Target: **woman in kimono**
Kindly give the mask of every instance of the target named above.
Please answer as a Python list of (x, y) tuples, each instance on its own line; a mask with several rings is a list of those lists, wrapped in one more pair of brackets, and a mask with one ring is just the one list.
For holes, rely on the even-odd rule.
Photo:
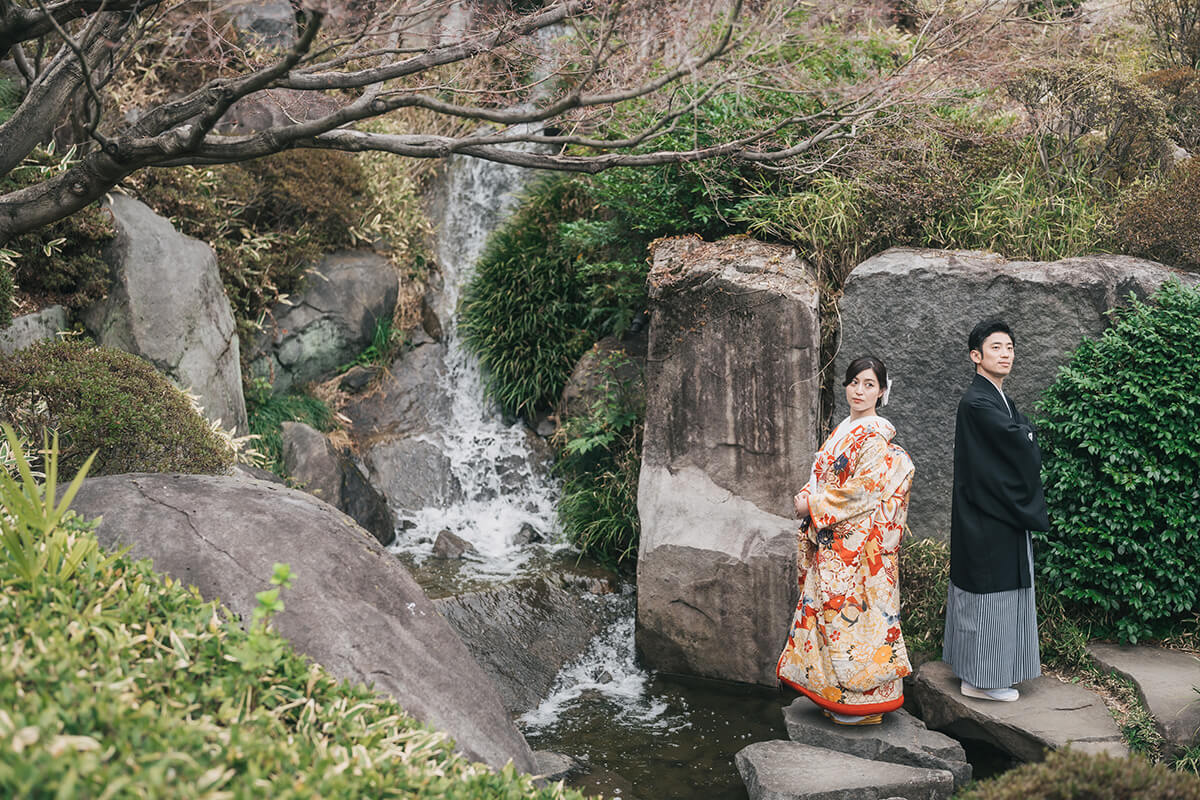
[(882, 713), (898, 709), (903, 703), (902, 680), (911, 670), (899, 622), (898, 550), (903, 532), (914, 465), (905, 451), (892, 442), (896, 429), (876, 412), (887, 400), (889, 384), (885, 364), (868, 355), (850, 362), (843, 382), (850, 411), (817, 452), (810, 480), (794, 499), (797, 516), (801, 518), (798, 559), (800, 599), (777, 670), (778, 678), (816, 703), (832, 721), (848, 726), (881, 723)]

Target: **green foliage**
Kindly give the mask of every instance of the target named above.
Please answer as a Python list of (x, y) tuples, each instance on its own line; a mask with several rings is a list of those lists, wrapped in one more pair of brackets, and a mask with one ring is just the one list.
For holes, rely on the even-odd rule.
[(403, 331), (397, 330), (392, 327), (392, 319), (388, 317), (381, 317), (376, 322), (370, 344), (353, 360), (338, 367), (337, 372), (342, 373), (355, 366), (387, 366), (393, 361), (407, 342), (407, 338)]
[[(100, 552), (90, 526), (59, 512), (66, 502), (53, 505), (54, 487), (37, 485), (27, 470), (16, 481), (0, 479), (2, 530), (25, 529), (62, 559), (50, 558), (32, 582), (25, 562), (0, 557), (0, 765), (0, 796), (25, 798), (112, 797), (277, 799), (386, 797), (438, 800), (581, 800), (581, 795), (558, 786), (540, 788), (509, 766), (498, 773), (455, 754), (449, 737), (423, 727), (394, 703), (365, 686), (341, 682), (294, 652), (289, 643), (264, 625), (245, 632), (218, 604), (202, 601), (195, 589), (154, 573), (149, 562)], [(285, 586), (288, 577), (277, 568), (276, 583)], [(52, 449), (45, 462), (52, 472), (56, 462)], [(60, 568), (71, 560), (74, 572)]]
[(0, 77), (0, 123), (7, 121), (12, 115), (19, 105), (21, 98), (21, 93), (19, 85), (13, 80), (8, 78)]
[(137, 189), (142, 200), (172, 221), (181, 232), (208, 242), (215, 250), (225, 290), (232, 304), (240, 335), (245, 337), (280, 298), (299, 291), (308, 269), (327, 251), (353, 244), (352, 230), (365, 212), (366, 179), (358, 162), (350, 154), (315, 150), (292, 150), (269, 157), (237, 164), (157, 170), (138, 175)]
[(903, 543), (899, 555), (899, 568), (901, 607), (901, 628), (906, 646), (910, 653), (940, 659), (944, 635), (945, 609), (949, 580), (949, 544), (936, 539), (916, 539), (909, 535)]
[[(82, 308), (103, 297), (111, 284), (110, 267), (101, 257), (102, 249), (115, 235), (110, 215), (95, 203), (63, 219), (9, 240), (5, 247), (19, 255), (8, 263), (17, 287), (40, 300), (58, 302), (70, 308)], [(67, 169), (78, 161), (74, 147), (59, 158), (51, 148), (36, 150), (19, 166), (0, 178), (0, 194), (30, 186)], [(0, 310), (0, 324), (8, 311), (6, 302)], [(3, 300), (3, 287), (0, 287), (0, 300)]]
[(559, 223), (581, 217), (587, 200), (580, 184), (556, 177), (535, 187), (512, 218), (491, 237), (461, 300), (459, 330), (465, 346), (478, 355), (486, 375), (487, 391), (508, 414), (527, 414), (555, 403), (576, 361), (593, 341), (584, 325), (588, 314), (574, 254), (564, 248), (558, 234)]
[(1191, 158), (1175, 167), (1163, 182), (1144, 186), (1134, 193), (1116, 222), (1114, 239), (1120, 252), (1151, 259), (1172, 266), (1200, 272), (1200, 226), (1195, 225), (1195, 209), (1200, 206), (1200, 160)]
[(1120, 639), (1133, 642), (1166, 631), (1183, 616), (1200, 610), (1200, 584), (1194, 566), (1200, 562), (1200, 434), (1200, 396), (1195, 389), (1200, 383), (1200, 292), (1173, 281), (1163, 285), (1148, 304), (1131, 297), (1130, 305), (1114, 314), (1114, 325), (1098, 340), (1085, 340), (1042, 397), (1039, 424), (1044, 462), (1043, 477), (1053, 530), (1038, 536), (1039, 572), (1048, 588), (1100, 620)]
[(1200, 145), (1200, 70), (1187, 67), (1176, 67), (1147, 73), (1139, 79), (1154, 91), (1165, 102), (1167, 117), (1173, 128), (1173, 139), (1186, 150), (1193, 151)]
[[(1172, 765), (1173, 768), (1182, 772), (1189, 772), (1200, 777), (1200, 744), (1187, 749), (1180, 755), (1175, 760)], [(1200, 694), (1200, 689), (1196, 691)]]
[(185, 396), (145, 361), (126, 353), (80, 341), (43, 341), (9, 356), (0, 356), (0, 420), (12, 424), (33, 442), (57, 430), (61, 448), (61, 467), (75, 471), (95, 452), (94, 473), (99, 475), (134, 472), (224, 473), (233, 463), (233, 453), (194, 410)]
[(1195, 800), (1200, 797), (1200, 778), (1171, 770), (1164, 765), (1151, 763), (1145, 759), (1116, 757), (1105, 754), (1090, 754), (1069, 749), (1049, 752), (1043, 762), (1024, 765), (995, 778), (980, 782), (960, 796), (960, 800), (1071, 800)]
[(554, 469), (564, 482), (558, 509), (565, 537), (585, 555), (616, 567), (633, 561), (637, 556), (639, 529), (637, 498), (644, 399), (630, 381), (619, 377), (629, 360), (625, 353), (612, 353), (599, 367), (603, 379), (593, 394), (594, 398), (585, 413), (568, 418), (556, 436), (560, 453)]
[(283, 474), (282, 461), (282, 424), (289, 421), (302, 422), (320, 431), (330, 431), (334, 426), (333, 410), (322, 400), (307, 394), (295, 394), (273, 395), (269, 382), (264, 379), (258, 379), (247, 396), (248, 423), (251, 434), (258, 437), (256, 449), (267, 459), (267, 468), (278, 474)]
[(13, 269), (15, 265), (15, 261), (19, 254), (14, 251), (4, 248), (0, 248), (0, 327), (8, 326), (12, 320), (13, 295), (15, 287), (13, 276)]

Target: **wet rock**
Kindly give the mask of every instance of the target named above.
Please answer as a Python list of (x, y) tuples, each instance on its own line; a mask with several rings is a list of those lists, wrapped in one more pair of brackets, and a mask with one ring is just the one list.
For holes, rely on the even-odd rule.
[(351, 420), (353, 429), (361, 444), (368, 448), (374, 443), (421, 434), (433, 429), (449, 414), (449, 400), (440, 389), (445, 372), (445, 345), (425, 339), (412, 341), (412, 346), (391, 363), (376, 392), (352, 400), (342, 411)]
[(1084, 752), (1128, 756), (1128, 747), (1102, 699), (1090, 690), (1045, 675), (1016, 685), (1021, 697), (1017, 702), (999, 702), (967, 698), (959, 691), (960, 681), (943, 661), (923, 663), (912, 683), (912, 692), (927, 726), (955, 737), (982, 740), (1022, 761), (1040, 761), (1047, 749), (1059, 749), (1067, 745)]
[(525, 545), (544, 541), (544, 535), (529, 523), (523, 523), (518, 532), (514, 537), (513, 544), (520, 545)]
[(881, 724), (861, 727), (839, 726), (828, 720), (814, 704), (805, 698), (798, 698), (783, 711), (790, 740), (829, 749), (861, 758), (930, 769), (947, 770), (953, 775), (955, 790), (970, 782), (972, 771), (961, 745), (955, 740), (943, 734), (928, 730), (923, 722), (902, 709), (885, 714)]
[(68, 330), (70, 326), (65, 308), (59, 305), (52, 305), (37, 312), (15, 317), (9, 325), (0, 329), (0, 354), (11, 354), (43, 339), (54, 339), (58, 332)]
[(538, 768), (537, 775), (547, 781), (554, 782), (566, 779), (582, 771), (586, 767), (583, 763), (568, 755), (551, 751), (541, 750), (534, 750), (533, 755)]
[(1200, 685), (1200, 657), (1193, 654), (1145, 646), (1122, 646), (1094, 641), (1088, 647), (1088, 651), (1101, 669), (1117, 672), (1133, 682), (1141, 698), (1155, 720), (1155, 724), (1167, 745), (1167, 757), (1178, 756), (1183, 750), (1200, 744), (1200, 693), (1196, 690)]
[(395, 537), (395, 528), (391, 512), (383, 495), (373, 487), (349, 453), (344, 453), (335, 448), (326, 435), (303, 423), (285, 421), (282, 425), (282, 456), (285, 470), (306, 491), (340, 509), (373, 534), (382, 545), (389, 545)]
[(72, 506), (86, 517), (104, 516), (97, 535), (104, 548), (130, 546), (134, 558), (152, 558), (156, 569), (197, 588), (205, 600), (219, 599), (246, 622), (257, 605), (255, 594), (265, 588), (275, 562), (288, 562), (296, 579), (293, 587), (285, 591), (286, 608), (274, 617), (273, 624), (296, 648), (340, 678), (366, 683), (395, 698), (407, 712), (454, 737), (461, 752), (498, 769), (511, 759), (521, 772), (537, 772), (532, 753), (506, 711), (490, 679), (397, 559), (347, 516), (307, 493), (257, 481), (231, 477), (132, 474), (87, 479)]
[(287, 303), (278, 303), (271, 313), (272, 324), (256, 341), (250, 364), (254, 376), (268, 378), (277, 394), (322, 377), (354, 358), (371, 343), (378, 321), (392, 318), (399, 288), (395, 270), (386, 258), (369, 251), (339, 251), (326, 256), (309, 275), (301, 294)]
[(248, 431), (241, 376), (239, 349), (232, 309), (225, 295), (213, 249), (204, 242), (182, 235), (166, 220), (138, 201), (119, 193), (110, 193), (105, 202), (112, 213), (117, 234), (105, 255), (112, 267), (113, 284), (107, 297), (83, 311), (81, 318), (98, 343), (142, 357), (177, 385), (197, 395), (207, 417), (242, 435)]
[(476, 548), (471, 543), (447, 529), (439, 532), (434, 542), (433, 549), (433, 556), (444, 559), (460, 559), (469, 554), (473, 554), (477, 552)]
[(643, 456), (638, 495), (641, 534), (638, 563), (637, 645), (647, 665), (661, 671), (776, 686), (775, 663), (796, 604), (795, 535), (791, 497), (806, 482), (816, 444), (819, 358), (818, 289), (808, 268), (791, 249), (735, 237), (710, 244), (691, 238), (658, 241), (649, 282), (653, 313), (646, 370), (647, 402)]
[(942, 800), (950, 797), (954, 789), (954, 780), (951, 772), (869, 760), (831, 750), (790, 741), (768, 741), (752, 744), (736, 754), (735, 761), (751, 800), (883, 800), (891, 798), (905, 798), (909, 800)]
[(350, 369), (343, 375), (339, 385), (340, 390), (356, 394), (366, 388), (379, 371), (377, 367), (372, 366), (356, 365)]
[(378, 487), (399, 515), (429, 507), (446, 508), (461, 500), (463, 492), (459, 482), (452, 472), (452, 461), (443, 452), (436, 438), (411, 438), (386, 439), (370, 445), (363, 457), (372, 484)]
[(490, 589), (460, 594), (433, 600), (435, 607), (458, 633), (497, 687), (505, 707), (515, 716), (530, 710), (548, 695), (556, 677), (563, 667), (579, 658), (588, 648), (594, 639), (622, 613), (622, 606), (598, 596), (571, 590), (554, 573), (519, 580)]
[[(861, 263), (849, 275), (840, 301), (842, 341), (833, 372), (840, 377), (851, 358), (874, 352), (886, 362), (895, 387), (884, 415), (897, 426), (897, 442), (912, 455), (919, 478), (913, 482), (908, 523), (917, 536), (948, 538), (953, 467), (953, 435), (957, 403), (973, 372), (967, 353), (967, 337), (972, 327), (985, 317), (1000, 316), (1015, 330), (1017, 359), (1004, 388), (1028, 415), (1084, 336), (1097, 337), (1108, 327), (1107, 311), (1121, 305), (1130, 292), (1144, 297), (1172, 276), (1194, 284), (1200, 277), (1169, 269), (1157, 263), (1124, 256), (1096, 255), (1051, 262), (1016, 262), (991, 253), (894, 248)], [(846, 412), (844, 398), (838, 398), (834, 420)], [(903, 309), (903, 313), (881, 313), (881, 309)]]

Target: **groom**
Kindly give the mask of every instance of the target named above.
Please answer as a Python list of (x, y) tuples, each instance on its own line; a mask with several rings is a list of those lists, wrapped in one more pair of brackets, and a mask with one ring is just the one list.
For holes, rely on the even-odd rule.
[(975, 367), (974, 380), (960, 400), (956, 417), (951, 532), (951, 567), (943, 657), (961, 680), (962, 695), (983, 700), (1014, 701), (1020, 697), (1013, 684), (1041, 675), (1030, 530), (1048, 531), (1049, 523), (1040, 476), (1040, 453), (1033, 427), (1001, 389), (1015, 359), (1015, 336), (1001, 319), (987, 319), (977, 325), (968, 338), (969, 356)]

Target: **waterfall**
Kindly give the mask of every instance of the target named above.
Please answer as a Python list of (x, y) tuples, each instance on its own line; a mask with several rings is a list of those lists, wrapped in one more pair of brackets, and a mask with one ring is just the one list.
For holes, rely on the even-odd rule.
[(530, 448), (529, 434), (522, 422), (507, 424), (495, 404), (487, 400), (477, 359), (465, 350), (456, 332), (456, 309), (462, 289), (471, 278), (489, 236), (515, 208), (521, 190), (536, 175), (529, 170), (464, 156), (448, 159), (434, 203), (438, 225), (435, 252), (443, 280), (442, 291), (432, 306), (442, 323), (447, 347), (444, 376), (438, 389), (447, 399), (448, 414), (437, 429), (422, 437), (436, 445), (450, 461), (452, 477), (461, 488), (461, 498), (405, 514), (412, 526), (397, 538), (392, 550), (408, 553), (419, 562), (428, 556), (438, 532), (448, 530), (472, 543), (479, 555), (465, 563), (466, 571), (479, 576), (501, 578), (518, 574), (533, 552), (522, 544), (521, 533), (532, 528), (548, 540), (555, 540), (558, 530), (556, 511), (558, 484), (537, 467), (540, 458)]

